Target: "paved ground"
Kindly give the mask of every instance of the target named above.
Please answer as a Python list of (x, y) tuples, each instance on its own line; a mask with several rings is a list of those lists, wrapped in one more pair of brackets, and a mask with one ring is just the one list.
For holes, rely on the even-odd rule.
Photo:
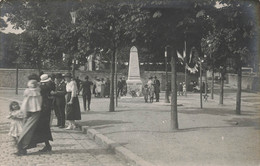
[[(234, 115), (235, 105), (235, 95), (234, 91), (230, 90), (225, 94), (224, 105), (218, 105), (219, 98), (216, 94), (214, 100), (208, 99), (208, 102), (203, 102), (203, 109), (200, 109), (199, 94), (191, 93), (187, 97), (178, 95), (178, 110), (179, 130), (175, 132), (171, 131), (170, 126), (170, 105), (163, 102), (164, 95), (161, 94), (162, 100), (158, 103), (144, 103), (142, 98), (120, 98), (116, 112), (108, 112), (109, 99), (93, 98), (90, 113), (82, 112), (82, 120), (77, 123), (83, 126), (88, 126), (96, 130), (114, 141), (119, 143), (147, 161), (159, 166), (184, 165), (188, 166), (193, 165), (242, 165), (256, 166), (260, 165), (260, 98), (259, 94), (242, 92), (242, 115)], [(0, 96), (13, 97), (8, 90), (2, 90)], [(19, 99), (21, 97), (15, 96)]]
[(120, 159), (119, 159), (112, 153), (101, 147), (87, 137), (86, 135), (79, 131), (68, 131), (63, 129), (59, 129), (56, 127), (52, 127), (52, 132), (54, 140), (51, 144), (53, 148), (53, 151), (49, 153), (40, 153), (37, 151), (43, 148), (44, 144), (38, 146), (37, 148), (28, 150), (29, 155), (20, 157), (14, 155), (16, 148), (13, 141), (10, 136), (7, 135), (9, 130), (9, 121), (5, 118), (8, 114), (8, 106), (9, 102), (6, 102), (7, 100), (0, 99), (0, 143), (0, 165), (3, 166), (59, 166), (81, 166), (123, 166), (128, 165)]

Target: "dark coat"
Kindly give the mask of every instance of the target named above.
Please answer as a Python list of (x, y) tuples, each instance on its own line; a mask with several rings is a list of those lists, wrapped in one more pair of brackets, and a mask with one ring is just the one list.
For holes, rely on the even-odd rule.
[(82, 95), (91, 95), (91, 87), (93, 84), (93, 82), (86, 80), (88, 81), (83, 81), (81, 84), (81, 88), (83, 92), (82, 91)]
[(54, 105), (58, 105), (63, 106), (65, 107), (66, 101), (65, 96), (67, 92), (66, 91), (66, 84), (63, 80), (62, 82), (56, 85), (56, 91), (55, 89), (56, 94), (52, 95), (54, 96), (54, 102), (53, 100)]
[(154, 92), (156, 93), (160, 93), (160, 81), (158, 80), (154, 80)]
[(50, 123), (51, 107), (52, 103), (51, 105), (53, 99), (50, 99), (50, 93), (53, 89), (53, 88), (50, 82), (45, 82), (47, 83), (41, 83), (40, 88), (41, 88), (42, 104), (42, 110), (41, 110), (38, 124), (35, 130), (34, 137), (35, 135), (34, 139), (35, 143), (41, 143), (49, 140), (53, 140), (50, 129)]

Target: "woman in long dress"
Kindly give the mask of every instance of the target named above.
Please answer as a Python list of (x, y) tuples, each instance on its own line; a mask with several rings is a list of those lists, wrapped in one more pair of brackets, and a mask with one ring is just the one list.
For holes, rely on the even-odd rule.
[(75, 120), (81, 120), (81, 115), (79, 102), (77, 94), (78, 90), (77, 87), (76, 82), (71, 79), (72, 78), (71, 73), (68, 73), (64, 75), (64, 77), (66, 81), (66, 89), (67, 93), (66, 104), (66, 120), (68, 120), (69, 124), (67, 128), (66, 128), (67, 130), (72, 129), (76, 129)]
[(35, 139), (35, 132), (38, 125), (39, 119), (41, 114), (42, 98), (41, 94), (40, 93), (40, 89), (37, 82), (39, 79), (37, 75), (33, 74), (28, 77), (29, 80), (27, 85), (28, 87), (24, 92), (24, 97), (21, 108), (25, 115), (24, 123), (22, 131), (19, 137), (17, 145), (18, 151), (18, 152), (14, 154), (19, 155), (26, 155), (27, 153), (27, 149), (29, 149), (36, 146)]

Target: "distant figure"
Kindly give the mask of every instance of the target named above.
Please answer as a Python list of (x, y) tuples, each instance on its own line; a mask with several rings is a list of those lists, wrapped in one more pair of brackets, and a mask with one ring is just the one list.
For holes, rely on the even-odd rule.
[(125, 96), (126, 96), (127, 92), (127, 85), (124, 75), (122, 78), (122, 87), (123, 85), (122, 91), (122, 95)]
[(181, 95), (183, 95), (183, 86), (181, 82), (178, 84), (178, 93), (179, 97)]
[(155, 75), (154, 80), (155, 78), (154, 83), (154, 90), (156, 101), (157, 102), (159, 102), (160, 95), (159, 97), (160, 89), (160, 82)]
[(101, 97), (101, 87), (102, 83), (100, 79), (98, 77), (96, 80), (96, 97)]
[(96, 96), (96, 83), (97, 79), (96, 81), (97, 77), (95, 77), (95, 79), (93, 81), (93, 87), (92, 92), (94, 96), (95, 98)]
[(117, 84), (117, 97), (118, 97), (122, 96), (123, 86), (124, 86), (123, 83), (122, 78), (121, 76)]
[[(54, 97), (53, 96), (49, 96), (49, 99), (52, 100), (51, 103), (51, 109), (50, 122), (50, 126), (52, 126), (52, 123), (55, 111), (54, 108)], [(50, 77), (50, 79), (49, 83), (51, 87), (51, 90), (54, 91), (56, 87), (54, 86), (56, 86), (55, 82), (55, 78), (56, 76), (53, 72)]]
[(105, 91), (105, 83), (104, 78), (101, 78), (101, 97), (104, 97)]
[[(81, 80), (80, 81), (79, 77), (76, 77), (75, 81), (77, 86), (78, 91), (80, 88)], [(78, 92), (78, 93), (79, 93), (80, 92)]]
[[(83, 93), (82, 91), (83, 103), (84, 111), (88, 110), (89, 112), (90, 110), (91, 94), (91, 86), (93, 86), (93, 82), (89, 81), (89, 77), (87, 75), (85, 78), (85, 81), (82, 81), (80, 90), (79, 91), (81, 91), (82, 89)], [(88, 108), (86, 108), (86, 101), (88, 101)]]
[(105, 92), (104, 96), (107, 97), (105, 96), (110, 97), (110, 81), (108, 77), (105, 83)]
[(147, 84), (145, 84), (144, 87), (143, 92), (145, 103), (148, 103), (148, 97), (149, 89)]
[(20, 108), (19, 103), (15, 101), (12, 101), (9, 106), (9, 116), (7, 118), (11, 120), (9, 133), (8, 135), (12, 136), (14, 140), (16, 146), (18, 139), (22, 131), (23, 122), (24, 114)]
[(183, 95), (186, 95), (186, 85), (184, 81), (183, 84)]
[(149, 79), (147, 83), (148, 89), (148, 96), (151, 104), (152, 102), (153, 104), (154, 94), (154, 84), (153, 77), (149, 77)]

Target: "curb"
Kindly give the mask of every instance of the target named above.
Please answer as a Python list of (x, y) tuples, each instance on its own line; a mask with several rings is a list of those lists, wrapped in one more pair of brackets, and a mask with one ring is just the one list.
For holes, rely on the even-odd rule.
[(128, 162), (130, 165), (139, 166), (154, 166), (154, 164), (148, 162), (143, 159), (135, 154), (131, 151), (119, 144), (105, 136), (94, 129), (92, 129), (88, 126), (79, 126), (84, 134), (88, 134), (86, 135), (93, 140), (98, 144), (106, 148), (107, 149), (112, 151), (121, 158)]

